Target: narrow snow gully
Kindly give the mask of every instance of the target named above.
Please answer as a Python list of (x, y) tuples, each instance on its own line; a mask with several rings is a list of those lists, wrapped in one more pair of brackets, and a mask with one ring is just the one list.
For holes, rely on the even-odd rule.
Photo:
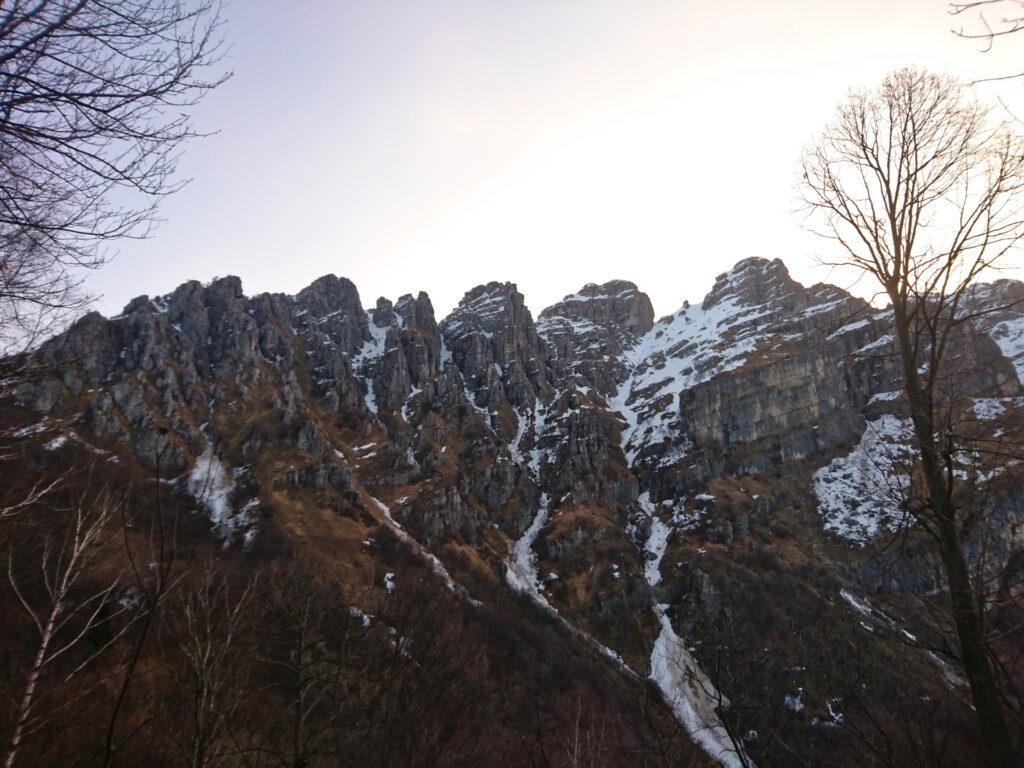
[[(534, 602), (566, 628), (573, 635), (601, 654), (613, 661), (620, 671), (634, 679), (638, 679), (638, 675), (622, 659), (617, 653), (574, 625), (549, 603), (539, 589), (533, 545), (547, 521), (550, 510), (550, 500), (547, 493), (543, 493), (540, 498), (537, 513), (528, 528), (520, 538), (510, 544), (509, 558), (506, 563), (506, 581), (512, 589), (531, 598)], [(537, 447), (546, 423), (546, 414), (538, 399), (534, 411), (534, 446), (530, 453), (529, 468), (539, 482), (541, 465), (548, 460), (548, 452)], [(521, 423), (520, 432), (525, 431)], [(517, 437), (517, 445), (522, 436)]]
[(535, 560), (536, 556), (532, 548), (541, 530), (548, 520), (550, 501), (547, 493), (543, 493), (540, 499), (538, 511), (531, 524), (520, 539), (512, 545), (506, 575), (506, 579), (511, 587), (517, 591), (529, 594), (536, 600), (547, 608), (551, 608), (546, 599), (539, 591)]
[[(527, 594), (550, 611), (555, 611), (539, 591), (534, 554), (532, 547), (549, 516), (550, 504), (550, 497), (546, 492), (541, 494), (536, 515), (522, 536), (510, 546), (510, 556), (507, 563), (506, 580), (514, 590)], [(533, 433), (533, 445), (527, 465), (529, 471), (539, 485), (541, 465), (548, 460), (547, 452), (540, 448), (539, 444), (546, 425), (547, 413), (538, 397), (535, 402), (532, 421)], [(523, 460), (519, 445), (526, 431), (527, 421), (517, 410), (516, 414), (519, 421), (516, 438), (513, 448), (513, 455), (521, 465)]]
[[(656, 605), (654, 609), (661, 629), (652, 651), (650, 678), (657, 686), (679, 722), (703, 749), (726, 768), (742, 768), (744, 764), (715, 711), (719, 704), (727, 705), (673, 629), (667, 613), (668, 605)], [(615, 662), (621, 671), (633, 678), (639, 677), (617, 653), (574, 625), (553, 607), (540, 590), (533, 546), (550, 515), (550, 498), (545, 492), (541, 497), (536, 516), (521, 537), (510, 546), (510, 555), (506, 571), (506, 580), (511, 588), (528, 596), (572, 633)], [(647, 492), (638, 499), (652, 525), (644, 548), (655, 556), (645, 564), (645, 577), (652, 588), (661, 582), (660, 566), (673, 528), (659, 518)], [(535, 445), (529, 466), (538, 478), (541, 465), (547, 457), (545, 452), (536, 447), (543, 429), (544, 416), (538, 404), (534, 416)]]
[[(703, 672), (685, 644), (673, 629), (666, 604), (658, 604), (653, 608), (661, 629), (652, 651), (650, 678), (658, 687), (680, 724), (684, 726), (691, 737), (714, 759), (718, 761), (726, 768), (740, 768), (752, 764), (747, 757), (744, 764), (716, 712), (716, 706), (729, 704)], [(644, 549), (655, 556), (646, 562), (645, 575), (650, 587), (656, 587), (661, 581), (660, 565), (666, 550), (672, 528), (657, 517), (654, 506), (646, 492), (638, 500), (648, 515), (652, 526)]]
[(466, 590), (454, 580), (447, 569), (437, 557), (427, 550), (406, 531), (394, 518), (389, 507), (375, 497), (369, 496), (382, 514), (385, 523), (397, 537), (409, 545), (445, 583), (449, 591), (467, 600), (471, 604), (478, 607), (482, 604), (470, 596)]

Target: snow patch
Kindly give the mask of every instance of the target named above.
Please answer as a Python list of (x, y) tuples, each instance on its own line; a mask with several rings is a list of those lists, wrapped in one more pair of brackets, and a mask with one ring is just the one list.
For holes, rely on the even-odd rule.
[(883, 530), (896, 530), (901, 519), (899, 503), (909, 489), (910, 479), (902, 465), (909, 464), (913, 455), (911, 422), (891, 415), (885, 415), (875, 421), (869, 422), (860, 442), (847, 456), (834, 459), (829, 465), (818, 470), (813, 477), (813, 490), (819, 502), (818, 509), (827, 532), (863, 546)]
[(718, 705), (728, 706), (728, 702), (717, 691), (673, 629), (667, 613), (668, 605), (660, 604), (655, 607), (655, 612), (662, 628), (652, 651), (650, 679), (656, 684), (679, 721), (694, 740), (713, 758), (717, 760), (726, 768), (739, 768), (744, 765), (716, 713)]
[(1024, 315), (998, 324), (988, 333), (999, 347), (1003, 355), (1013, 363), (1019, 380), (1024, 385)]
[(25, 437), (43, 432), (47, 430), (46, 422), (39, 422), (39, 423), (21, 428), (17, 430), (13, 433), (13, 437), (18, 438)]
[(231, 545), (239, 531), (251, 525), (251, 512), (259, 502), (257, 498), (246, 504), (238, 514), (233, 513), (231, 497), (235, 489), (235, 483), (230, 472), (223, 465), (216, 456), (213, 441), (207, 436), (205, 449), (195, 462), (188, 476), (187, 483), (187, 490), (206, 510), (215, 532), (222, 540), (225, 548)]
[(972, 409), (976, 418), (981, 421), (988, 421), (993, 420), (1005, 413), (1009, 407), (1019, 407), (1024, 405), (1024, 398), (1017, 397), (1015, 398), (975, 398), (972, 404)]
[(364, 401), (368, 409), (375, 415), (379, 413), (374, 391), (374, 384), (372, 378), (368, 377), (364, 381), (367, 391), (364, 397)]
[(827, 339), (832, 340), (842, 335), (867, 326), (869, 323), (869, 319), (862, 319), (857, 321), (849, 323), (841, 327), (832, 333), (828, 335)]
[(900, 390), (895, 391), (881, 392), (872, 396), (868, 402), (869, 405), (879, 402), (890, 402), (899, 399), (904, 393)]
[(881, 353), (882, 349), (892, 348), (893, 339), (893, 335), (883, 335), (877, 339), (864, 345), (853, 353), (855, 356), (864, 356), (875, 353)]
[(422, 389), (414, 387), (403, 403), (401, 410), (401, 414), (404, 421), (409, 422), (409, 416), (408, 411), (409, 405), (413, 398), (422, 393)]

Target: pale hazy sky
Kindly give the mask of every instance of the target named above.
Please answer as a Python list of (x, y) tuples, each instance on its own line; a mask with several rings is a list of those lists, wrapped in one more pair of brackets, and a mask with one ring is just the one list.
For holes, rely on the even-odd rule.
[[(746, 256), (781, 257), (804, 283), (829, 279), (813, 261), (828, 245), (802, 232), (793, 189), (801, 149), (820, 130), (850, 86), (872, 86), (894, 67), (917, 65), (969, 79), (1024, 70), (1024, 34), (1002, 40), (990, 54), (954, 36), (944, 0), (446, 0), (233, 0), (227, 11), (233, 79), (209, 97), (196, 114), (200, 128), (220, 132), (189, 146), (180, 168), (195, 181), (163, 206), (164, 222), (150, 241), (124, 243), (116, 260), (89, 279), (104, 314), (116, 314), (133, 295), (164, 293), (184, 281), (237, 273), (247, 292), (296, 291), (329, 271), (351, 278), (367, 307), (378, 297), (427, 290), (440, 319), (478, 282), (515, 281), (534, 313), (586, 283), (629, 278), (650, 294), (658, 316), (705, 295), (716, 275)], [(1024, 106), (1024, 81), (977, 88), (978, 93)]]

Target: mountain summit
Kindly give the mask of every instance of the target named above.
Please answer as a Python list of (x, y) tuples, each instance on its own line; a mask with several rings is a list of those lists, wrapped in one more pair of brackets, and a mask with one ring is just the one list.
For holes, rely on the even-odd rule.
[[(272, 560), (284, 552), (312, 552), (382, 599), (401, 591), (414, 561), (426, 571), (426, 585), (478, 622), (517, 622), (542, 627), (582, 657), (614, 716), (632, 724), (648, 679), (669, 714), (705, 754), (727, 766), (742, 765), (748, 753), (770, 764), (779, 755), (763, 735), (782, 727), (805, 736), (815, 758), (824, 761), (844, 748), (838, 720), (858, 717), (857, 703), (836, 691), (830, 648), (853, 643), (876, 665), (899, 664), (858, 692), (870, 706), (886, 707), (906, 679), (938, 698), (961, 685), (929, 654), (894, 649), (874, 627), (902, 625), (898, 606), (935, 588), (933, 572), (900, 562), (885, 568), (872, 556), (899, 524), (897, 511), (871, 499), (878, 485), (899, 481), (899, 446), (908, 440), (888, 313), (829, 285), (801, 286), (780, 261), (751, 258), (718, 277), (703, 301), (656, 321), (649, 297), (630, 281), (588, 283), (533, 317), (515, 284), (492, 282), (471, 289), (440, 323), (425, 292), (364, 306), (354, 283), (327, 274), (296, 294), (245, 295), (238, 277), (187, 283), (165, 296), (135, 298), (116, 318), (90, 313), (30, 355), (17, 376), (3, 382), (2, 406), (9, 439), (38, 468), (94, 461), (140, 483), (155, 474), (180, 503), (195, 511), (190, 534), (248, 562)], [(978, 321), (955, 353), (970, 364), (977, 417), (992, 427), (1021, 410), (1024, 314), (1007, 310)], [(1024, 522), (1014, 501), (1020, 471), (1009, 465), (991, 468), (988, 481), (1010, 529)], [(976, 290), (975, 302), (1024, 293), (1021, 283), (1004, 281)], [(506, 652), (490, 634), (484, 652), (492, 664)], [(889, 463), (866, 458), (878, 444), (893, 448)], [(376, 609), (366, 595), (354, 609), (369, 617)], [(749, 666), (722, 666), (739, 658), (759, 659)], [(571, 679), (585, 667), (557, 667)]]

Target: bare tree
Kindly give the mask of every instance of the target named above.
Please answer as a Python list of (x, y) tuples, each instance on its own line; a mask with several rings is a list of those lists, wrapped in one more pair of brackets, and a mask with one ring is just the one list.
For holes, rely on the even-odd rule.
[(1019, 0), (972, 0), (971, 2), (951, 3), (949, 12), (953, 17), (976, 16), (977, 27), (966, 28), (962, 25), (953, 30), (954, 34), (965, 39), (983, 41), (985, 51), (991, 50), (996, 38), (1012, 35), (1024, 28), (1024, 3)]
[(990, 660), (986, 634), (986, 604), (972, 576), (964, 549), (981, 516), (971, 496), (979, 478), (963, 478), (964, 432), (960, 430), (967, 382), (954, 354), (984, 311), (970, 305), (971, 287), (980, 276), (998, 266), (1024, 235), (1019, 195), (1024, 183), (1024, 144), (1004, 126), (991, 123), (987, 110), (965, 97), (957, 81), (914, 70), (901, 70), (887, 77), (876, 91), (852, 91), (818, 141), (803, 157), (802, 194), (818, 233), (838, 244), (840, 256), (830, 263), (856, 270), (876, 283), (892, 305), (894, 348), (910, 412), (914, 445), (913, 492), (905, 494), (904, 510), (920, 530), (932, 539), (941, 560), (949, 593), (949, 609), (959, 643), (961, 664), (970, 684), (980, 729), (995, 765), (1014, 764), (1016, 748)]
[(567, 768), (597, 768), (608, 764), (616, 746), (611, 743), (602, 727), (609, 724), (598, 720), (592, 705), (585, 708), (581, 696), (577, 694), (575, 704), (575, 717), (564, 748)]
[[(961, 22), (966, 21), (966, 26), (962, 23), (952, 29), (953, 35), (980, 44), (982, 53), (988, 53), (995, 46), (997, 39), (1016, 34), (1024, 28), (1024, 2), (1020, 0), (973, 0), (969, 2), (957, 2), (949, 4), (949, 14)], [(1019, 79), (1024, 75), (1024, 70), (981, 78), (973, 82), (980, 83)], [(1000, 97), (1000, 102), (1006, 111), (1019, 123), (1021, 119), (1012, 113)]]
[[(13, 593), (36, 633), (35, 653), (26, 670), (24, 682), (14, 708), (13, 728), (5, 751), (4, 768), (12, 768), (25, 741), (64, 711), (70, 702), (41, 707), (47, 699), (40, 687), (44, 674), (52, 669), (102, 623), (110, 622), (124, 608), (111, 610), (119, 580), (102, 580), (100, 586), (81, 588), (95, 567), (110, 553), (111, 538), (106, 529), (118, 505), (105, 488), (94, 497), (83, 494), (72, 509), (68, 524), (60, 537), (46, 536), (38, 562), (38, 577), (42, 584), (41, 599), (34, 599), (17, 576), (12, 555), (8, 557), (7, 577)], [(65, 678), (66, 682), (87, 664), (88, 660), (77, 665)], [(108, 643), (90, 656), (90, 660), (107, 647)]]
[(341, 745), (341, 735), (351, 719), (345, 688), (347, 666), (354, 638), (363, 634), (364, 628), (341, 604), (341, 584), (332, 574), (312, 562), (296, 560), (273, 569), (268, 578), (268, 613), (262, 620), (268, 628), (264, 655), (260, 658), (275, 680), (271, 687), (282, 696), (286, 708), (275, 729), (265, 729), (267, 746), (257, 750), (278, 765), (299, 766), (319, 765), (336, 758)]
[[(67, 470), (54, 479), (45, 478), (37, 480), (20, 496), (12, 500), (4, 500), (5, 506), (0, 506), (0, 521), (6, 521), (23, 511), (38, 504), (61, 487), (70, 473)], [(0, 463), (9, 457), (0, 454)]]
[(217, 573), (212, 562), (206, 565), (199, 584), (180, 596), (166, 623), (180, 660), (171, 665), (177, 696), (177, 709), (183, 713), (186, 723), (180, 743), (184, 759), (191, 768), (206, 768), (223, 764), (229, 753), (229, 729), (247, 691), (252, 645), (251, 609), (255, 591), (255, 579), (246, 583), (239, 590), (233, 590), (225, 577)]
[[(148, 640), (169, 596), (181, 577), (175, 570), (178, 547), (178, 509), (174, 506), (168, 513), (163, 502), (162, 484), (158, 470), (155, 480), (155, 496), (152, 508), (148, 512), (148, 529), (144, 546), (138, 548), (133, 545), (131, 532), (137, 523), (129, 515), (126, 505), (121, 506), (121, 529), (123, 541), (123, 553), (127, 560), (132, 580), (132, 613), (131, 625), (134, 635), (122, 667), (120, 682), (117, 688), (106, 729), (101, 765), (106, 768), (114, 762), (116, 756), (139, 731), (138, 727), (131, 728), (128, 733), (118, 740), (117, 735), (122, 717), (125, 713), (130, 688), (135, 679)], [(158, 453), (157, 463), (158, 469), (163, 456)]]
[(9, 352), (15, 344), (36, 339), (88, 301), (80, 290), (84, 272), (102, 265), (111, 256), (106, 244), (122, 237), (145, 237), (151, 229), (160, 198), (179, 189), (183, 182), (174, 177), (181, 144), (197, 134), (187, 110), (226, 78), (226, 74), (206, 74), (223, 56), (219, 0), (7, 0), (0, 4), (0, 342)]
[[(468, 759), (479, 747), (478, 734), (462, 731), (468, 716), (464, 708), (449, 706), (450, 702), (469, 701), (475, 693), (474, 682), (484, 678), (483, 654), (479, 644), (470, 641), (470, 629), (464, 615), (456, 611), (451, 594), (431, 589), (423, 577), (429, 572), (406, 567), (404, 583), (382, 600), (376, 611), (378, 623), (388, 628), (386, 641), (367, 663), (379, 685), (362, 740), (369, 749), (370, 759), (367, 764), (386, 768), (403, 764), (407, 754), (414, 750), (426, 765), (444, 764), (456, 754)], [(550, 765), (542, 734), (544, 723), (538, 718), (535, 722), (530, 764)], [(535, 703), (530, 712), (536, 716), (540, 709)]]

